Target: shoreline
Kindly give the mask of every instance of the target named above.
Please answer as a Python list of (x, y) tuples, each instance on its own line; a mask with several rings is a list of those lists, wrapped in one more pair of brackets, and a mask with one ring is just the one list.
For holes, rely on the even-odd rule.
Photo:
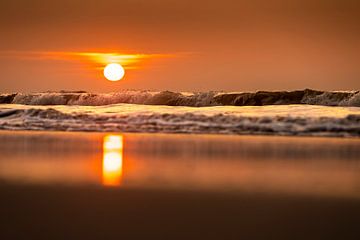
[[(318, 196), (360, 198), (360, 193), (356, 190), (360, 184), (359, 167), (356, 163), (360, 155), (360, 139), (344, 138), (269, 136), (207, 135), (132, 133), (111, 133), (24, 131), (0, 131), (0, 139), (3, 143), (0, 147), (3, 158), (0, 162), (0, 178), (16, 183), (37, 184), (53, 184), (81, 186), (97, 186), (112, 185), (130, 189), (135, 188), (224, 192), (249, 192), (280, 193)], [(107, 145), (117, 147), (108, 149)]]
[(24, 134), (71, 134), (77, 135), (80, 134), (85, 134), (97, 135), (102, 136), (111, 134), (115, 134), (140, 136), (144, 135), (145, 136), (177, 136), (182, 137), (191, 136), (208, 137), (213, 138), (220, 137), (218, 138), (226, 137), (243, 138), (241, 137), (252, 138), (287, 138), (291, 139), (295, 138), (306, 139), (336, 139), (353, 140), (355, 141), (360, 140), (360, 137), (356, 136), (337, 136), (305, 135), (286, 135), (264, 134), (247, 134), (219, 133), (197, 133), (165, 132), (131, 132), (111, 131), (107, 132), (93, 131), (73, 131), (51, 130), (35, 130), (17, 129), (13, 130), (5, 129), (0, 129), (0, 136), (2, 133), (7, 134), (15, 133)]
[(266, 239), (270, 236), (277, 239), (358, 239), (358, 218), (360, 211), (359, 139), (318, 137), (253, 136), (131, 133), (121, 134), (117, 132), (107, 133), (36, 131), (0, 131), (0, 190), (1, 194), (0, 205), (1, 239), (26, 239), (30, 236), (37, 239), (107, 239), (121, 237), (125, 239), (142, 239), (146, 238), (165, 239)]

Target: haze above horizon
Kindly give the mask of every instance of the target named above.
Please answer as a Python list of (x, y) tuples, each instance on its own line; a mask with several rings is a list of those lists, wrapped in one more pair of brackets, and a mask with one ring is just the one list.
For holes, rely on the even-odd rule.
[[(85, 3), (79, 0), (32, 0), (0, 1), (0, 67), (1, 73), (0, 84), (2, 92), (31, 92), (51, 90), (84, 90), (92, 92), (112, 92), (123, 89), (138, 89), (188, 91), (222, 90), (227, 91), (283, 90), (311, 88), (326, 90), (360, 90), (360, 70), (359, 66), (360, 46), (360, 2), (353, 0), (294, 0), (290, 1), (280, 0), (267, 1), (263, 0), (248, 1), (242, 0), (207, 1), (203, 0), (195, 1), (152, 0), (142, 1), (89, 0)], [(123, 80), (115, 83), (107, 81), (101, 72), (105, 65), (115, 61), (125, 61), (126, 76)]]

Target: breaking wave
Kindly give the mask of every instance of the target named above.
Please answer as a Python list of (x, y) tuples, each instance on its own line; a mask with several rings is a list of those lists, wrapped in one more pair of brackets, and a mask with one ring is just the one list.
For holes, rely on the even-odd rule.
[(360, 106), (360, 91), (337, 91), (331, 92), (306, 89), (295, 91), (266, 91), (250, 92), (232, 93), (209, 91), (211, 92), (187, 93), (164, 91), (160, 92), (148, 91), (139, 91), (125, 90), (113, 93), (89, 93), (81, 91), (75, 92), (65, 92), (67, 91), (23, 94), (24, 93), (0, 94), (0, 104), (48, 105), (70, 105), (97, 106), (122, 103), (152, 105), (185, 106), (199, 107), (212, 106), (253, 106), (276, 105), (301, 104), (332, 106)]
[(45, 130), (68, 131), (125, 132), (151, 132), (174, 133), (239, 134), (291, 135), (308, 136), (321, 136), (360, 137), (360, 108), (336, 107), (335, 111), (332, 107), (301, 105), (242, 107), (242, 108), (225, 106), (197, 108), (158, 106), (150, 106), (122, 104), (117, 105), (101, 106), (54, 106), (50, 108), (44, 106), (4, 105), (0, 110), (0, 129), (11, 130)]

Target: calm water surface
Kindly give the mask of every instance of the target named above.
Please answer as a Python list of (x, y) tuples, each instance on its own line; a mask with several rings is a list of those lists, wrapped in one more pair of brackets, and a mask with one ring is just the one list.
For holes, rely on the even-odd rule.
[(0, 135), (0, 180), (6, 183), (25, 185), (59, 185), (79, 187), (86, 185), (99, 188), (150, 189), (183, 190), (227, 192), (259, 192), (360, 198), (360, 139), (324, 138), (258, 136), (175, 135), (155, 134), (127, 134), (32, 132), (18, 132), (2, 131)]

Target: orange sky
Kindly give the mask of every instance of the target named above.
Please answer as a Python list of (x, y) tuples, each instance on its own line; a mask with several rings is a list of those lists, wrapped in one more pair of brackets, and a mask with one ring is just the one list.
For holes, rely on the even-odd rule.
[[(125, 89), (182, 90), (186, 91), (209, 90), (223, 90), (232, 91), (313, 88), (332, 90), (360, 89), (360, 4), (358, 0), (256, 0), (250, 1), (238, 0), (208, 1), (202, 0), (195, 1), (155, 0), (89, 0), (85, 1), (79, 0), (12, 0), (0, 2), (0, 86), (1, 92), (21, 91), (26, 92), (53, 90), (85, 90), (95, 92), (105, 92)], [(147, 56), (127, 69), (125, 78), (119, 82), (108, 82), (102, 75), (102, 64), (87, 58), (79, 58), (49, 57), (47, 53), (86, 53), (117, 53)]]

